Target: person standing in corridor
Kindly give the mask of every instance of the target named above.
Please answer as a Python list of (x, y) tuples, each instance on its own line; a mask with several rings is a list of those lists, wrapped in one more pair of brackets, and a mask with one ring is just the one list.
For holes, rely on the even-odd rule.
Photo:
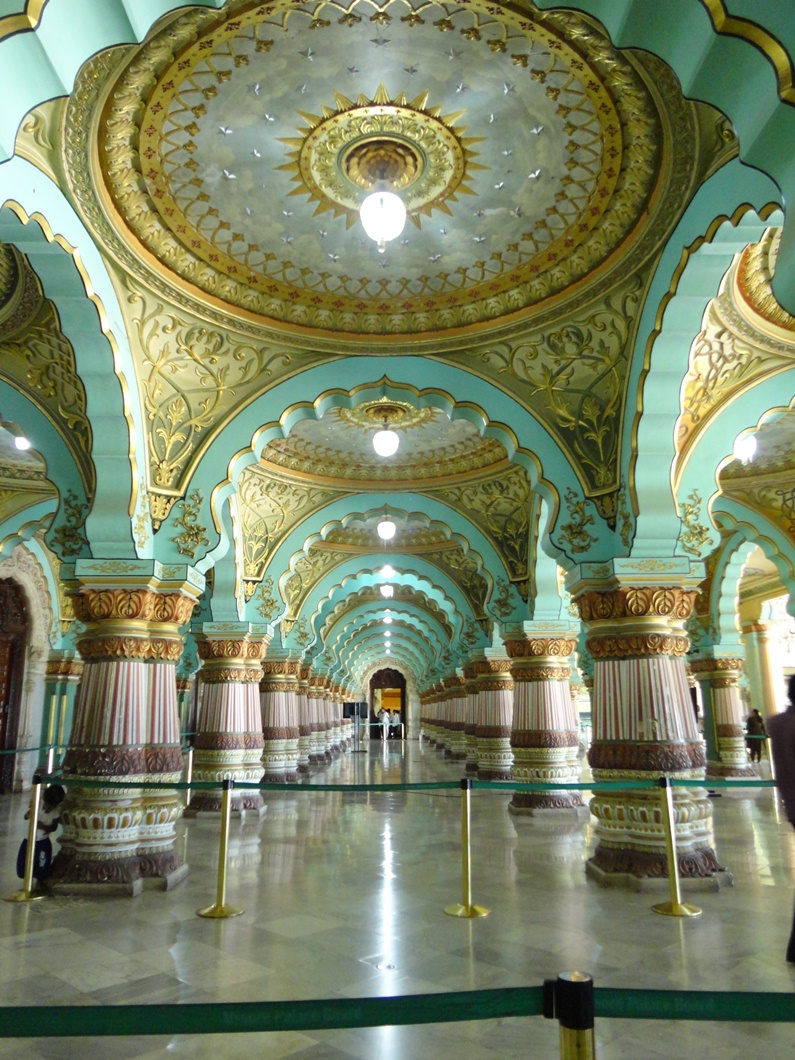
[[(788, 706), (784, 712), (769, 718), (767, 726), (770, 741), (775, 777), (775, 782), (783, 800), (787, 817), (791, 825), (795, 828), (795, 673), (789, 677), (788, 688)], [(795, 963), (795, 913), (785, 959), (790, 963)]]

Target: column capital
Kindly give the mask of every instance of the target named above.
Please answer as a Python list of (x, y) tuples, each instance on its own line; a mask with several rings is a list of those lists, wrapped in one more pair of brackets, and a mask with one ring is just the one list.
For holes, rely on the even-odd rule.
[(713, 687), (727, 687), (736, 685), (743, 670), (743, 658), (735, 657), (704, 657), (691, 660), (689, 666), (692, 673), (698, 680), (709, 680)]
[(198, 599), (205, 587), (205, 576), (188, 564), (165, 564), (153, 559), (89, 559), (85, 558), (61, 566), (61, 578), (71, 589), (86, 586), (97, 588), (149, 588), (163, 592), (170, 591), (182, 591)]
[(210, 684), (235, 682), (259, 684), (262, 677), (262, 660), (267, 648), (268, 638), (259, 631), (259, 627), (248, 623), (203, 623), (200, 630), (194, 633), (198, 653), (203, 665), (200, 671), (200, 680)]
[(644, 588), (677, 586), (683, 589), (696, 589), (704, 577), (704, 564), (686, 557), (666, 557), (661, 559), (645, 558), (635, 560), (618, 558), (602, 563), (585, 563), (574, 566), (567, 573), (565, 581), (567, 591), (575, 598), (590, 590), (603, 592), (624, 587)]

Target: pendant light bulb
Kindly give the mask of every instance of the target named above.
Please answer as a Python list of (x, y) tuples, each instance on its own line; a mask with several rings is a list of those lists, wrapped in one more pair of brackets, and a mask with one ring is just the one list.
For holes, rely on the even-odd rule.
[(396, 524), (389, 519), (384, 518), (377, 524), (377, 532), (382, 541), (389, 541), (395, 536), (396, 530)]
[(380, 588), (381, 595), (385, 598), (389, 598), (393, 597), (394, 590), (392, 585), (384, 584)]
[(395, 193), (385, 190), (376, 190), (365, 198), (360, 207), (360, 218), (366, 234), (376, 242), (380, 253), (385, 252), (385, 244), (400, 235), (403, 230), (406, 219), (406, 209), (401, 199)]
[(385, 419), (383, 428), (374, 435), (372, 442), (376, 454), (382, 457), (388, 457), (393, 455), (398, 449), (400, 440), (398, 434), (389, 428)]

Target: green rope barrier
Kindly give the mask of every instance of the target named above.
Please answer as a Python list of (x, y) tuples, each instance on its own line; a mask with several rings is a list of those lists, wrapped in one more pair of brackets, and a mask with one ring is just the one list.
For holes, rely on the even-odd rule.
[(57, 749), (63, 745), (51, 744), (33, 747), (22, 747), (0, 750), (0, 755), (17, 754), (23, 754), (36, 751), (49, 750), (50, 747)]
[[(431, 1024), (543, 1015), (543, 990), (540, 986), (390, 997), (304, 1001), (90, 1006), (17, 1006), (0, 1008), (0, 1038), (32, 1038), (268, 1032)], [(594, 989), (595, 1016), (602, 1018), (739, 1022), (795, 1022), (795, 994), (716, 991)]]
[(596, 1017), (613, 1018), (734, 1022), (795, 1022), (795, 993), (759, 993), (718, 991), (638, 990), (607, 988), (596, 988), (594, 992)]
[[(460, 780), (401, 784), (351, 784), (275, 783), (236, 780), (234, 789), (285, 792), (337, 791), (342, 792), (414, 792), (437, 790), (460, 790)], [(634, 790), (656, 790), (660, 787), (656, 774), (652, 780), (621, 780), (602, 782), (580, 782), (576, 783), (546, 782), (523, 783), (508, 781), (472, 781), (473, 790), (484, 792), (538, 792), (568, 790), (603, 792)], [(108, 780), (71, 775), (65, 776), (58, 772), (48, 774), (40, 774), (43, 782), (57, 782), (66, 787), (74, 786), (93, 788), (155, 791), (161, 789), (207, 791), (220, 790), (222, 784), (217, 781), (170, 781)], [(692, 779), (672, 779), (672, 786), (712, 788), (730, 788), (747, 787), (770, 788), (775, 786), (773, 781), (757, 779), (718, 780), (696, 778)]]
[(94, 1006), (20, 1006), (0, 1008), (0, 1037), (22, 1038), (192, 1034), (330, 1029), (392, 1025), (410, 1025), (542, 1015), (542, 987), (533, 987), (391, 997), (274, 1002), (237, 1002), (218, 1004), (165, 1004)]

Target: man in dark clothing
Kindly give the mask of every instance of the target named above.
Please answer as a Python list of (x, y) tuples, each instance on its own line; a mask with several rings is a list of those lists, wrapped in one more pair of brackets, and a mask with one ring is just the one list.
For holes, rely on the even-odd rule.
[(759, 710), (755, 708), (746, 720), (746, 743), (751, 762), (761, 762), (763, 738), (767, 736), (764, 721)]
[[(770, 740), (776, 784), (783, 800), (788, 821), (795, 827), (795, 674), (789, 677), (788, 690), (788, 706), (785, 712), (776, 715), (768, 719), (768, 732)], [(795, 964), (795, 915), (785, 959), (789, 962)]]

